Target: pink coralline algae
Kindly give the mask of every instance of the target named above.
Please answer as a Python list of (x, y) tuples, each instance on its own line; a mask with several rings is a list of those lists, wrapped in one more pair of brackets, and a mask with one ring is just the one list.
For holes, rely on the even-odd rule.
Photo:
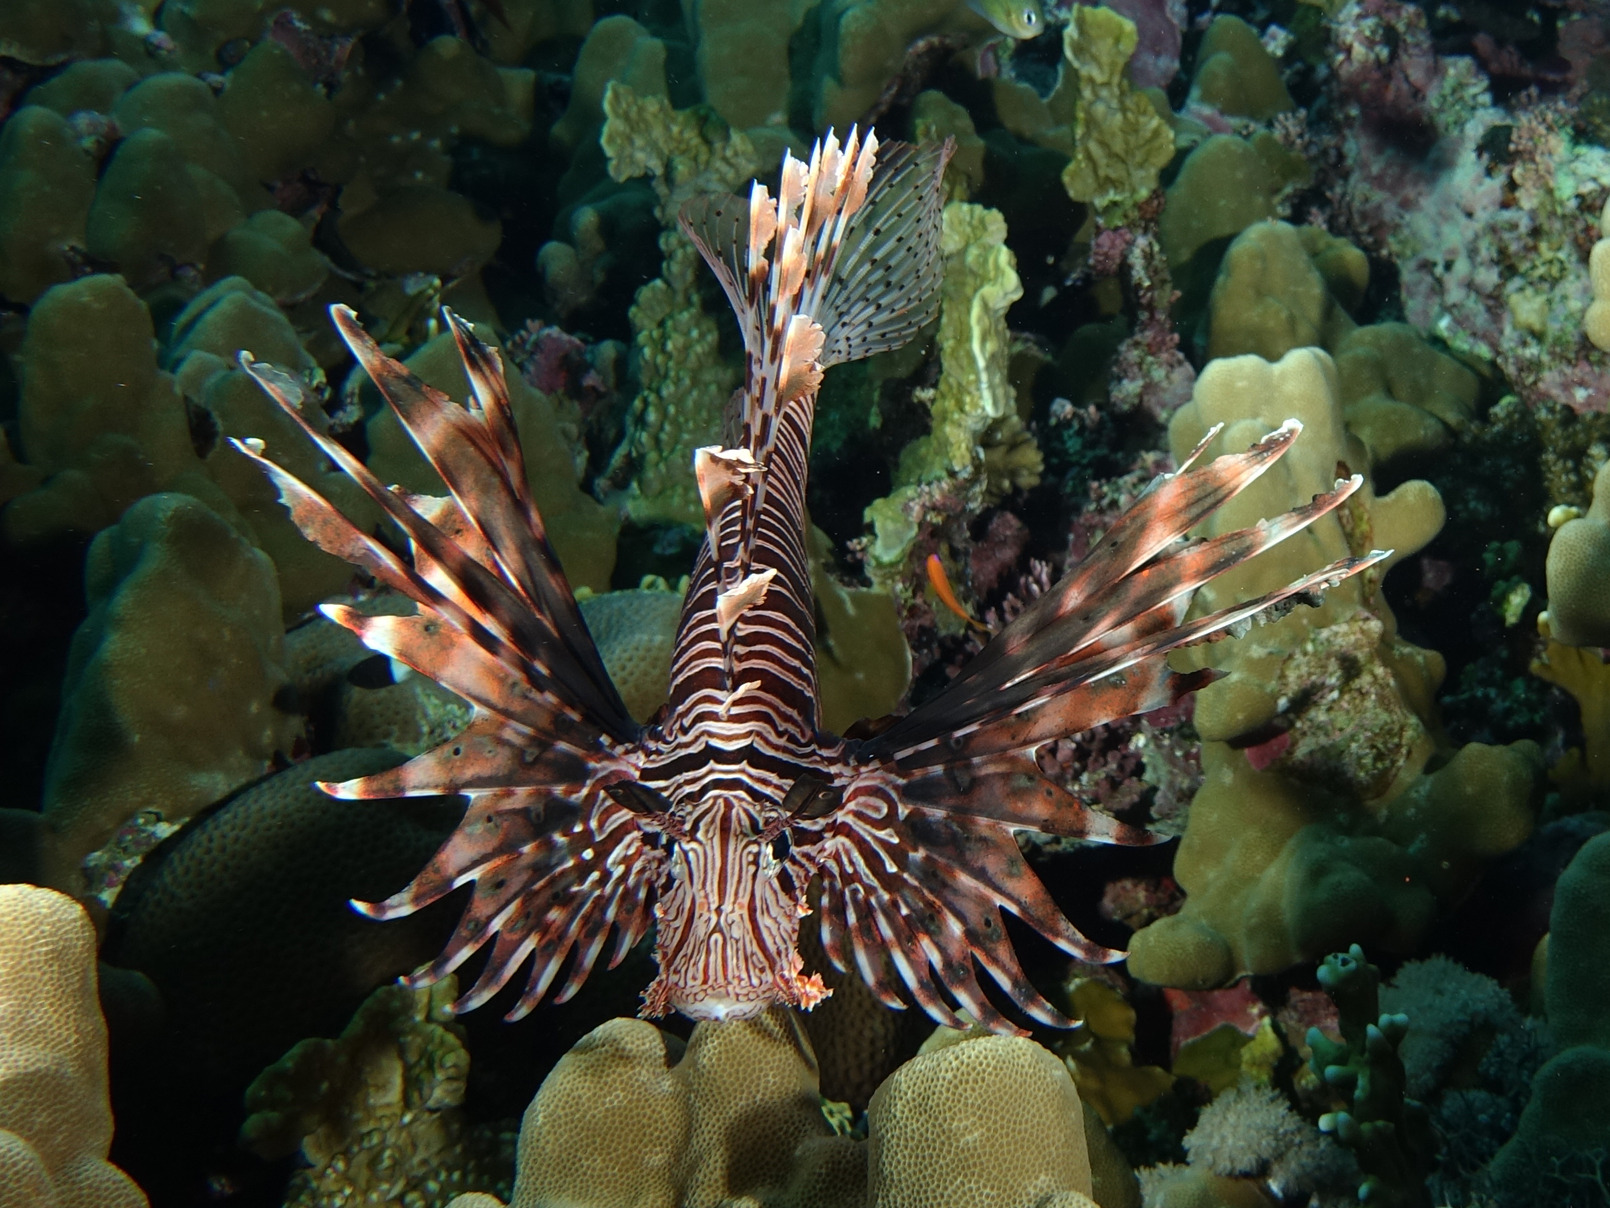
[(1270, 1013), (1268, 1008), (1254, 992), (1249, 982), (1243, 981), (1231, 987), (1218, 990), (1194, 991), (1166, 988), (1161, 992), (1172, 1013), (1170, 1042), (1172, 1058), (1177, 1059), (1183, 1046), (1222, 1027), (1230, 1027), (1248, 1037), (1256, 1036)]
[(1341, 223), (1367, 249), (1397, 262), (1406, 319), (1467, 357), (1493, 365), (1527, 404), (1559, 403), (1584, 413), (1610, 407), (1610, 362), (1582, 336), (1580, 317), (1591, 298), (1586, 262), (1599, 210), (1610, 191), (1610, 151), (1576, 140), (1573, 96), (1543, 97), (1534, 89), (1514, 98), (1507, 109), (1495, 105), (1486, 79), (1472, 58), (1436, 56), (1420, 8), (1390, 0), (1360, 0), (1344, 9), (1334, 32), (1332, 58), (1339, 99), (1362, 119), (1346, 125), (1336, 202)]
[(545, 325), (533, 320), (509, 339), (508, 353), (527, 383), (545, 394), (566, 396), (580, 403), (584, 410), (612, 393), (614, 388), (614, 349), (609, 345), (593, 345), (555, 326)]
[[(1195, 370), (1181, 351), (1170, 308), (1178, 298), (1155, 227), (1163, 203), (1160, 192), (1138, 206), (1134, 228), (1102, 234), (1121, 238), (1122, 270), (1138, 314), (1131, 334), (1120, 344), (1112, 364), (1109, 400), (1120, 411), (1141, 410), (1162, 422), (1189, 399), (1195, 382)], [(1100, 234), (1092, 251), (1092, 269), (1096, 269), (1096, 252), (1108, 254), (1119, 246), (1116, 239), (1111, 248), (1104, 248)]]

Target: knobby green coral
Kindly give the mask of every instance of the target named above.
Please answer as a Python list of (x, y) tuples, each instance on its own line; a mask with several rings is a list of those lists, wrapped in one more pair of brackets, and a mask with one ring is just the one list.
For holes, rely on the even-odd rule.
[(1320, 984), (1336, 1005), (1342, 1041), (1333, 1040), (1316, 1027), (1307, 1033), (1313, 1070), (1347, 1102), (1347, 1108), (1321, 1116), (1320, 1130), (1330, 1133), (1355, 1152), (1364, 1175), (1358, 1194), (1362, 1203), (1398, 1208), (1421, 1208), (1431, 1203), (1426, 1180), (1433, 1165), (1434, 1141), (1426, 1108), (1406, 1095), (1406, 1072), (1398, 1050), (1408, 1031), (1407, 1016), (1378, 1013), (1379, 970), (1365, 959), (1362, 949), (1355, 943), (1348, 952), (1329, 955), (1317, 971)]

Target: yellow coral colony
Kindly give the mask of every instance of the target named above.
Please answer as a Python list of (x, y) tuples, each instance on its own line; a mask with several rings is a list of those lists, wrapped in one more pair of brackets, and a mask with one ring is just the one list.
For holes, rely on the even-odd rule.
[(64, 895), (38, 886), (0, 884), (0, 1204), (25, 1208), (144, 1208), (148, 1201), (127, 1175), (106, 1160), (112, 1137), (112, 1117), (108, 1094), (106, 1030), (97, 995), (95, 932), (84, 910)]

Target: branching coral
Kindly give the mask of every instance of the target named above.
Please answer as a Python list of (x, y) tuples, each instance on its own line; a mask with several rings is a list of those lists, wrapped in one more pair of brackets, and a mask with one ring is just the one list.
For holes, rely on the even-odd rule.
[(1378, 1013), (1379, 971), (1365, 960), (1362, 950), (1354, 944), (1348, 952), (1328, 957), (1319, 968), (1319, 982), (1336, 1004), (1342, 1038), (1340, 1043), (1313, 1027), (1307, 1036), (1313, 1069), (1347, 1105), (1322, 1117), (1319, 1126), (1354, 1151), (1364, 1175), (1359, 1187), (1359, 1200), (1395, 1208), (1417, 1208), (1430, 1205), (1427, 1183), (1435, 1142), (1424, 1106), (1406, 1094), (1406, 1073), (1398, 1051), (1409, 1028), (1406, 1015)]

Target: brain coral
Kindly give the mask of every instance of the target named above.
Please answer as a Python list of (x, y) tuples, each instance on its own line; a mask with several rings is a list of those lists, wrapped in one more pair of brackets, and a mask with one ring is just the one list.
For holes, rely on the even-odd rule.
[(300, 1038), (336, 1032), (368, 992), (434, 955), (446, 917), (429, 915), (381, 928), (351, 911), (349, 898), (373, 900), (392, 892), (422, 866), (457, 819), (457, 808), (439, 799), (356, 803), (332, 799), (314, 786), (317, 780), (342, 780), (395, 766), (403, 757), (383, 749), (341, 751), (302, 762), (247, 789), (185, 831), (144, 865), (119, 898), (105, 956), (111, 963), (143, 971), (160, 988), (168, 1009), (172, 1070), (194, 1069), (217, 1082), (243, 1084)]
[(108, 1098), (106, 1031), (97, 996), (94, 929), (84, 911), (70, 899), (47, 888), (20, 884), (0, 886), (0, 1204), (13, 1208), (141, 1208), (147, 1199), (123, 1171), (105, 1161), (112, 1137), (112, 1116)]
[[(949, 1208), (1092, 1208), (1083, 1110), (1067, 1070), (1055, 1056), (1025, 1038), (967, 1038), (912, 1060), (895, 1072), (872, 1100), (869, 1142), (832, 1134), (822, 1112), (813, 1053), (794, 1016), (776, 1009), (755, 1019), (699, 1023), (685, 1046), (641, 1020), (615, 1019), (592, 1031), (559, 1062), (533, 1100), (522, 1125), (512, 1208), (714, 1208), (725, 1206), (910, 1208), (942, 1204)], [(491, 1208), (483, 1198), (462, 1196), (449, 1208)]]

